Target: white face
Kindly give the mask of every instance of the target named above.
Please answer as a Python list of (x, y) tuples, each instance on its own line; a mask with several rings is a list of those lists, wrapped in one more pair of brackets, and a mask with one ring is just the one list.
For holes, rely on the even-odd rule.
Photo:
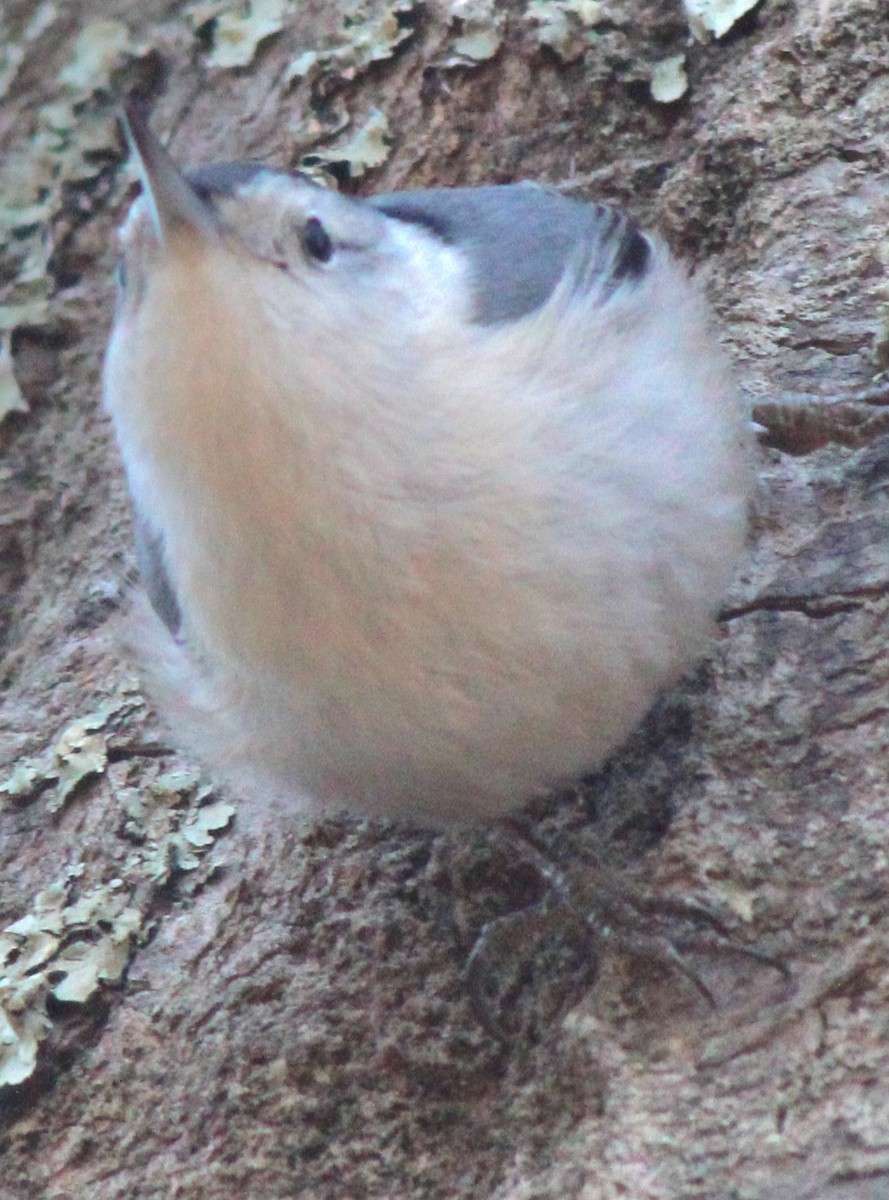
[[(407, 459), (399, 469), (420, 489), (423, 467), (415, 443), (435, 444), (427, 427), (443, 419), (438, 391), (426, 377), (430, 368), (447, 382), (446, 400), (469, 357), (463, 341), (476, 335), (466, 320), (472, 303), (463, 256), (428, 231), (295, 177), (263, 170), (226, 186), (222, 167), (196, 174), (190, 185), (172, 164), (150, 175), (151, 193), (136, 200), (123, 227), (122, 294), (105, 363), (105, 405), (112, 414), (137, 506), (151, 513), (186, 501), (197, 467), (181, 462), (193, 449), (226, 440), (232, 459), (225, 466), (219, 452), (200, 458), (202, 471), (244, 476), (239, 462), (259, 453), (257, 430), (268, 434), (268, 464), (297, 491), (308, 472), (329, 462), (320, 444), (360, 439), (365, 457), (394, 453)], [(247, 472), (253, 479), (273, 473), (263, 460)], [(438, 370), (444, 347), (450, 353), (445, 368)], [(281, 462), (285, 445), (293, 452), (285, 467)]]
[[(446, 245), (415, 226), (386, 217), (371, 206), (317, 186), (297, 177), (263, 170), (233, 188), (218, 191), (200, 186), (201, 172), (196, 173), (196, 194), (207, 215), (204, 229), (186, 223), (160, 238), (150, 202), (143, 196), (136, 200), (121, 231), (122, 259), (119, 275), (122, 295), (118, 318), (132, 316), (141, 304), (151, 271), (174, 258), (183, 263), (203, 247), (237, 257), (253, 279), (265, 268), (278, 277), (269, 289), (277, 292), (281, 285), (291, 281), (302, 298), (292, 297), (306, 314), (308, 334), (315, 314), (329, 302), (332, 314), (349, 311), (355, 320), (398, 321), (404, 333), (409, 333), (413, 316), (423, 325), (433, 309), (439, 317), (446, 308), (462, 311), (467, 300), (460, 257)], [(430, 294), (430, 279), (439, 286)]]

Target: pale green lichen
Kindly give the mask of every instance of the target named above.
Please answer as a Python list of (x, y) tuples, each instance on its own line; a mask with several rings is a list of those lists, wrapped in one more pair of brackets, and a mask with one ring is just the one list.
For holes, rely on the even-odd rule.
[(85, 1003), (103, 982), (119, 982), (129, 960), (133, 938), (142, 926), (143, 916), (129, 901), (118, 880), (78, 894), (78, 878), (83, 872), (83, 864), (75, 864), (64, 878), (35, 896), (31, 912), (0, 931), (0, 1085), (16, 1085), (28, 1078), (35, 1068), (39, 1046), (52, 1027), (46, 1008), (48, 998), (70, 1003)]
[(9, 337), (0, 340), (0, 423), (10, 413), (21, 413), (29, 411), (28, 406), (22, 394), (14, 372)]
[(199, 848), (205, 848), (211, 844), (217, 834), (228, 826), (234, 814), (234, 806), (221, 800), (198, 808), (181, 827), (181, 834), (190, 845)]
[(354, 0), (342, 10), (342, 31), (330, 46), (304, 49), (291, 63), (285, 74), (285, 82), (294, 85), (301, 83), (310, 87), (310, 98), (286, 129), (295, 147), (310, 152), (300, 161), (300, 169), (316, 175), (319, 182), (331, 182), (324, 172), (326, 163), (348, 161), (343, 155), (354, 156), (355, 177), (386, 158), (388, 149), (379, 118), (373, 115), (370, 124), (345, 143), (328, 151), (324, 146), (351, 125), (352, 117), (346, 105), (345, 95), (326, 86), (329, 80), (353, 81), (372, 65), (390, 58), (415, 33), (410, 17), (417, 7), (416, 0)]
[(398, 46), (413, 35), (413, 30), (404, 20), (416, 8), (415, 0), (390, 0), (386, 4), (370, 3), (366, 0), (356, 0), (343, 11), (343, 34), (333, 45), (322, 49), (317, 48), (304, 51), (292, 61), (285, 75), (286, 83), (304, 79), (312, 82), (323, 76), (334, 76), (352, 81), (372, 64), (390, 58)]
[(652, 97), (656, 102), (666, 104), (673, 103), (682, 98), (688, 91), (688, 80), (685, 68), (686, 58), (683, 52), (658, 62), (652, 69), (650, 87)]
[[(212, 49), (207, 59), (209, 66), (226, 69), (245, 67), (252, 62), (261, 44), (282, 30), (293, 7), (291, 0), (248, 0), (247, 3), (216, 8), (212, 15)], [(203, 24), (207, 19), (207, 5), (201, 5), (199, 11), (203, 10)]]
[(121, 981), (137, 941), (147, 932), (153, 888), (167, 884), (175, 873), (195, 869), (217, 836), (232, 823), (234, 806), (215, 798), (211, 788), (202, 785), (196, 772), (172, 771), (157, 775), (140, 789), (123, 788), (119, 796), (126, 819), (123, 831), (139, 843), (123, 863), (116, 863), (116, 874), (106, 882), (83, 886), (84, 864), (76, 863), (58, 880), (35, 896), (28, 912), (0, 932), (0, 1087), (19, 1084), (29, 1078), (37, 1064), (40, 1044), (53, 1028), (46, 1005), (49, 999), (70, 1004), (85, 1004), (103, 986)]
[[(48, 98), (35, 112), (27, 143), (8, 148), (3, 165), (3, 194), (0, 200), (0, 251), (5, 282), (0, 292), (0, 331), (9, 332), (21, 326), (44, 326), (52, 320), (48, 266), (52, 250), (51, 225), (67, 204), (66, 188), (73, 182), (85, 183), (99, 176), (112, 156), (118, 153), (117, 135), (106, 95), (114, 72), (126, 57), (144, 53), (144, 48), (134, 43), (129, 28), (119, 20), (99, 19), (84, 23), (72, 42), (70, 56), (56, 77), (44, 85)], [(11, 39), (0, 15), (0, 96), (12, 86), (29, 43), (33, 43), (59, 17), (55, 4), (37, 4), (23, 31)], [(97, 92), (103, 99), (94, 102)]]
[(0, 15), (0, 98), (4, 97), (10, 90), (20, 67), (26, 56), (26, 45), (33, 43), (56, 20), (58, 15), (55, 5), (46, 1), (35, 6), (18, 40), (12, 37), (1, 12)]
[(449, 7), (449, 26), (454, 36), (451, 44), (452, 56), (443, 65), (447, 67), (470, 66), (493, 58), (499, 50), (503, 40), (502, 17), (497, 11), (493, 0), (451, 0)]
[[(0, 332), (9, 332), (22, 325), (37, 326), (45, 324), (48, 318), (49, 308), (47, 299), (39, 298), (8, 305), (0, 305)], [(0, 212), (0, 225), (2, 225), (2, 212)]]
[(564, 62), (571, 62), (581, 57), (595, 37), (595, 27), (605, 19), (605, 6), (602, 0), (529, 0), (525, 15), (534, 23), (538, 43), (552, 50)]
[(125, 685), (95, 711), (70, 723), (61, 733), (54, 744), (38, 757), (19, 760), (9, 778), (0, 784), (0, 805), (14, 801), (27, 801), (40, 792), (48, 792), (47, 807), (52, 812), (60, 811), (81, 782), (104, 772), (107, 762), (106, 730), (111, 725), (116, 725), (143, 705), (144, 701), (132, 685)]
[(373, 109), (365, 122), (348, 141), (331, 151), (331, 159), (348, 163), (351, 178), (358, 178), (369, 170), (385, 162), (390, 152), (388, 120), (382, 111)]
[(104, 722), (94, 717), (73, 722), (65, 729), (52, 750), (56, 780), (54, 792), (47, 805), (51, 812), (62, 808), (75, 789), (85, 780), (102, 773), (107, 765), (107, 747), (105, 737), (101, 731)]
[(711, 36), (721, 38), (744, 16), (758, 5), (759, 0), (683, 0), (683, 6), (692, 33), (698, 40), (705, 41)]
[(308, 158), (308, 165), (319, 166), (326, 164), (345, 165), (351, 178), (355, 179), (385, 162), (390, 153), (389, 130), (388, 120), (383, 112), (374, 108), (365, 122), (348, 140), (332, 147), (317, 150)]
[(59, 75), (59, 79), (63, 86), (76, 92), (90, 92), (107, 81), (113, 68), (130, 45), (130, 30), (123, 22), (112, 19), (97, 19), (86, 24), (74, 40), (72, 56)]
[(138, 788), (127, 788), (118, 793), (125, 819), (124, 833), (138, 840), (140, 848), (128, 864), (128, 871), (145, 872), (152, 881), (164, 884), (176, 871), (189, 871), (198, 867), (200, 854), (232, 821), (236, 810), (232, 804), (214, 799), (213, 787), (203, 782), (198, 772), (186, 769), (163, 772), (153, 779), (142, 776)]
[(51, 1023), (39, 1005), (30, 1004), (29, 1000), (40, 990), (39, 980), (35, 979), (18, 989), (14, 998), (15, 1007), (10, 1003), (8, 1008), (4, 1006), (4, 977), (0, 975), (0, 1086), (6, 1085), (11, 1086), (24, 1082), (35, 1070), (39, 1045), (51, 1027)]

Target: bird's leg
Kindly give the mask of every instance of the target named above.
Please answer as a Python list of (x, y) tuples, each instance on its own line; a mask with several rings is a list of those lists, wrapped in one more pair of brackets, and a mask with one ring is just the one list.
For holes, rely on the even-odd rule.
[[(485, 1028), (502, 1039), (505, 1034), (494, 1016), (484, 984), (488, 971), (487, 962), (499, 943), (523, 940), (527, 945), (532, 926), (553, 920), (554, 910), (565, 915), (580, 934), (582, 952), (588, 956), (590, 972), (596, 972), (601, 944), (609, 941), (633, 956), (684, 975), (711, 1007), (717, 1007), (716, 997), (685, 956), (686, 952), (742, 955), (788, 976), (789, 972), (783, 961), (736, 940), (718, 913), (705, 906), (681, 897), (658, 897), (644, 894), (603, 863), (585, 864), (584, 896), (592, 896), (592, 907), (586, 905), (535, 836), (528, 824), (519, 817), (511, 816), (499, 821), (499, 832), (541, 878), (545, 894), (540, 903), (488, 922), (482, 929), (467, 960), (468, 991), (474, 1009)], [(689, 933), (663, 932), (651, 926), (664, 919), (690, 921), (699, 927)]]

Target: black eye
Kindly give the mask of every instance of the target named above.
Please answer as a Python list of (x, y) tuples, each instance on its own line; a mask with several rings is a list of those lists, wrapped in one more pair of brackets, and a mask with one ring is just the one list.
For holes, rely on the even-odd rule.
[(333, 242), (320, 220), (316, 217), (310, 217), (306, 222), (303, 233), (303, 247), (306, 255), (322, 263), (328, 262), (333, 254)]

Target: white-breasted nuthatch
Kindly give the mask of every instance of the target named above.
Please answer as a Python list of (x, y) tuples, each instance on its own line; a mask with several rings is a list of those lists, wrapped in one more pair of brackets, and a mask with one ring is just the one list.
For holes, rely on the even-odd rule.
[(615, 208), (575, 201), (532, 183), (347, 198), (294, 175), (253, 164), (227, 164), (183, 175), (140, 118), (130, 114), (129, 135), (145, 187), (123, 228), (123, 287), (105, 366), (105, 392), (134, 500), (140, 565), (158, 620), (149, 656), (176, 739), (225, 775), (306, 807), (330, 806), (432, 821), (498, 818), (539, 790), (594, 767), (627, 736), (657, 695), (699, 655), (744, 540), (751, 471), (743, 415), (696, 291), (664, 245)]

